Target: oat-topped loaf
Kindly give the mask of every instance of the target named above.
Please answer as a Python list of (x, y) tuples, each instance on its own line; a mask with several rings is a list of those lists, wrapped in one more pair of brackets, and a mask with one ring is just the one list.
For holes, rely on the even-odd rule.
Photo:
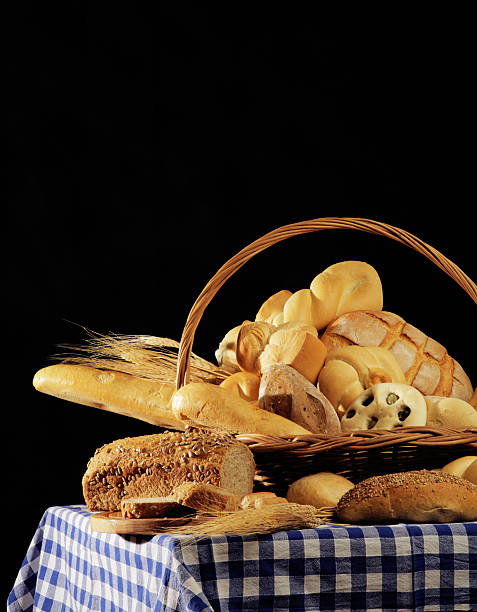
[(170, 431), (163, 433), (121, 439), (105, 445), (98, 449), (88, 463), (87, 469), (83, 477), (83, 493), (86, 504), (90, 511), (119, 511), (121, 507), (121, 500), (130, 497), (150, 496), (155, 497), (167, 497), (180, 485), (185, 482), (207, 483), (224, 488), (240, 497), (252, 491), (255, 468), (255, 463), (252, 452), (243, 444), (227, 433), (212, 430), (191, 428), (183, 432)]
[(360, 482), (342, 496), (337, 505), (337, 514), (340, 520), (350, 523), (368, 522), (372, 523), (394, 522), (439, 523), (477, 520), (477, 486), (459, 477), (439, 471), (417, 470), (371, 477)]

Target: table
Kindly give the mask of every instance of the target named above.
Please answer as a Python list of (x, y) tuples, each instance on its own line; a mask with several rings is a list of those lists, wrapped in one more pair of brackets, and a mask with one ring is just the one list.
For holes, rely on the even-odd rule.
[(34, 536), (8, 600), (8, 611), (13, 612), (24, 610), (98, 610), (125, 611), (160, 610), (166, 612), (178, 610), (295, 610), (380, 610), (477, 610), (477, 523), (375, 526), (346, 526), (328, 525), (315, 529), (296, 530), (265, 535), (194, 537), (162, 535), (150, 536), (129, 536), (92, 532), (89, 527), (90, 514), (84, 505), (51, 507), (45, 512)]

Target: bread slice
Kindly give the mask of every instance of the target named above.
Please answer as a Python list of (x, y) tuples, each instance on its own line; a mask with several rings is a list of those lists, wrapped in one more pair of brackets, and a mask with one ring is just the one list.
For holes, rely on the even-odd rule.
[(205, 483), (222, 487), (240, 497), (252, 491), (255, 471), (254, 456), (247, 446), (225, 432), (190, 428), (183, 432), (172, 432), (120, 439), (99, 448), (89, 462), (82, 481), (84, 498), (89, 511), (119, 511), (122, 499), (133, 497), (169, 497), (177, 487), (185, 482)]
[(173, 493), (173, 498), (180, 504), (199, 511), (206, 512), (235, 511), (239, 508), (240, 497), (224, 488), (209, 484), (186, 482), (176, 488)]
[(133, 497), (121, 500), (121, 513), (124, 518), (161, 518), (165, 517), (172, 518), (184, 516), (193, 513), (193, 510), (181, 504), (169, 497)]

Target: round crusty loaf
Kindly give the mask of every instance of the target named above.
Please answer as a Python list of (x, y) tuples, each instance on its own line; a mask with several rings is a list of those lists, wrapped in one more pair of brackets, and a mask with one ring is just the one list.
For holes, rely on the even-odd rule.
[(84, 498), (89, 511), (120, 511), (121, 500), (128, 497), (169, 497), (178, 486), (186, 482), (207, 483), (221, 487), (241, 497), (252, 491), (255, 471), (255, 463), (252, 452), (245, 445), (226, 433), (202, 429), (188, 429), (184, 432), (169, 432), (121, 439), (99, 448), (89, 462), (82, 481)]
[(371, 477), (361, 482), (344, 494), (338, 503), (336, 512), (339, 520), (349, 523), (387, 523), (400, 522), (423, 523), (441, 523), (477, 520), (477, 486), (462, 478), (440, 471), (417, 470)]
[(406, 383), (415, 387), (424, 395), (433, 395), (447, 397), (455, 397), (468, 401), (472, 398), (473, 389), (469, 378), (457, 361), (451, 357), (443, 346), (394, 313), (383, 311), (364, 310), (362, 311), (345, 313), (330, 323), (320, 338), (330, 353), (338, 348), (350, 345), (383, 347), (391, 351), (404, 372)]
[(329, 472), (321, 472), (300, 478), (292, 483), (289, 487), (287, 493), (287, 500), (291, 502), (314, 506), (318, 508), (330, 507), (334, 507), (345, 493), (354, 487), (353, 483), (343, 476)]

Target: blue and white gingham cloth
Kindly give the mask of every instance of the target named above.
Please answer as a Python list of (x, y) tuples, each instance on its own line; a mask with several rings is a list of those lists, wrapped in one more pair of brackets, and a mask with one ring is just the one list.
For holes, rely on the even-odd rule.
[(46, 511), (35, 534), (8, 600), (8, 611), (33, 610), (92, 611), (97, 610), (136, 612), (149, 610), (174, 611), (245, 610), (276, 611), (327, 610), (338, 611), (477, 610), (477, 523), (461, 523), (440, 525), (344, 526), (329, 525), (314, 529), (296, 530), (268, 535), (216, 536), (186, 541), (183, 536), (129, 536), (92, 532), (89, 527), (90, 514), (84, 506), (51, 507)]

